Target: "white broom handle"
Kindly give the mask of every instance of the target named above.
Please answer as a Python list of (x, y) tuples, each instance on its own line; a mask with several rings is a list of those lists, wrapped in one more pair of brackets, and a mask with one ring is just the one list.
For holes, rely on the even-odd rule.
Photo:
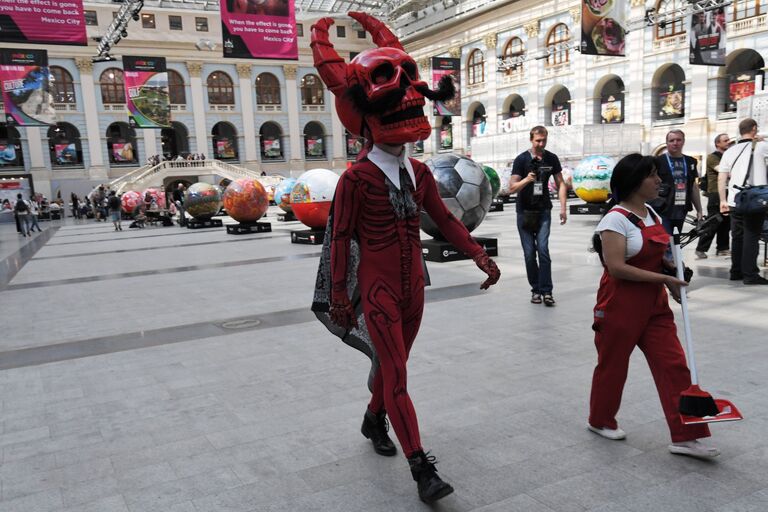
[[(698, 381), (690, 324), (688, 312), (688, 306), (686, 290), (687, 286), (680, 286), (680, 295), (687, 355), (689, 368), (691, 375), (692, 384), (697, 385)], [(672, 249), (673, 257), (675, 262), (678, 279), (684, 280), (684, 267), (681, 248), (679, 244), (680, 236), (678, 229), (675, 227), (673, 232)]]

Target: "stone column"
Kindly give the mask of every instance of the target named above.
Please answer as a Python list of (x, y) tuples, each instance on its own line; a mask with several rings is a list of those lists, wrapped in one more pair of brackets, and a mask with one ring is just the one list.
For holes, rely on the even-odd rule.
[(104, 145), (100, 130), (98, 117), (97, 106), (93, 73), (93, 64), (91, 58), (76, 58), (75, 62), (80, 74), (80, 84), (83, 101), (83, 110), (85, 115), (86, 131), (86, 137), (90, 161), (90, 165), (88, 172), (91, 179), (107, 179), (107, 173), (104, 158)]
[[(575, 87), (571, 92), (570, 113), (572, 125), (581, 125), (592, 124), (591, 112), (588, 113), (587, 104), (591, 105), (593, 103), (587, 99), (592, 97), (592, 88), (594, 84), (587, 85), (586, 69), (588, 57), (583, 56), (576, 51), (576, 48), (572, 48), (569, 52), (574, 74), (574, 81)], [(580, 27), (581, 9), (581, 5), (570, 8), (569, 13), (573, 21), (572, 27)]]
[(236, 64), (236, 68), (239, 75), (241, 108), (244, 132), (245, 150), (245, 159), (246, 163), (257, 163), (257, 146), (255, 124), (254, 118), (253, 85), (251, 81), (251, 72), (252, 68), (250, 64)]
[(283, 65), (284, 74), (286, 81), (286, 103), (288, 106), (288, 133), (291, 157), (290, 162), (290, 171), (302, 171), (304, 167), (303, 154), (303, 139), (299, 119), (299, 111), (301, 107), (298, 95), (298, 90), (296, 78), (298, 69), (297, 65), (288, 64), (290, 65)]
[(486, 114), (486, 125), (487, 135), (493, 135), (501, 132), (499, 125), (499, 119), (497, 115), (497, 81), (498, 77), (497, 66), (497, 47), (498, 37), (496, 33), (488, 34), (484, 39), (484, 43), (486, 47), (486, 56), (485, 60), (486, 66), (486, 93), (485, 97), (490, 99), (485, 106)]
[[(452, 131), (453, 151), (460, 153), (464, 153), (465, 149), (465, 127), (463, 114), (464, 110), (462, 105), (460, 109), (459, 115), (451, 117)], [(464, 63), (461, 63), (459, 80), (460, 86), (461, 94), (465, 96), (467, 83), (466, 78), (466, 74), (463, 69)], [(462, 58), (462, 51), (460, 46), (449, 48), (448, 52), (450, 57), (460, 59)], [(440, 128), (438, 125), (437, 129), (438, 135), (437, 141), (439, 149), (439, 134)]]
[(202, 63), (195, 61), (188, 61), (186, 64), (190, 77), (190, 89), (192, 100), (192, 107), (194, 122), (194, 130), (196, 142), (196, 152), (205, 154), (207, 158), (213, 158), (213, 154), (211, 150), (208, 146), (208, 140), (206, 124), (206, 109), (203, 96), (204, 90), (201, 77), (202, 67)]
[(162, 151), (162, 147), (158, 148), (157, 139), (157, 134), (158, 130), (154, 129), (143, 129), (144, 151), (145, 151), (144, 155), (141, 155), (140, 165), (153, 155), (158, 155), (163, 156)]
[[(524, 70), (529, 87), (528, 90), (528, 97), (524, 98), (525, 104), (525, 111), (526, 125), (530, 127), (540, 124), (544, 124), (543, 119), (539, 119), (539, 103), (538, 99), (539, 93), (539, 81), (541, 61), (536, 59), (532, 59), (524, 63)], [(538, 40), (539, 32), (539, 20), (534, 20), (524, 25), (524, 29), (528, 38), (525, 45), (527, 55), (536, 55), (539, 49), (539, 44)]]
[[(650, 93), (653, 89), (648, 89), (649, 95), (644, 88), (645, 79), (644, 72), (645, 61), (644, 54), (644, 30), (632, 30), (629, 35), (626, 48), (631, 48), (633, 64), (629, 68), (629, 78), (625, 83), (625, 93), (624, 97), (625, 107), (625, 123), (642, 124), (644, 119), (645, 104), (653, 104)], [(630, 19), (641, 17), (644, 13), (645, 5), (645, 0), (631, 0)], [(650, 124), (644, 128), (645, 133), (650, 131)], [(645, 146), (642, 151), (645, 152)]]
[(331, 111), (331, 126), (332, 148), (332, 169), (343, 170), (346, 166), (346, 155), (345, 148), (346, 142), (345, 133), (345, 129), (340, 120), (336, 108), (335, 97), (331, 95), (330, 107)]
[[(417, 60), (420, 78), (428, 84), (431, 88), (434, 84), (431, 83), (431, 57), (424, 57)], [(434, 145), (434, 128), (433, 130), (433, 134), (424, 141), (424, 157), (435, 154), (436, 152)], [(434, 127), (435, 119), (433, 112), (433, 106), (431, 101), (427, 101), (424, 110), (430, 126)]]

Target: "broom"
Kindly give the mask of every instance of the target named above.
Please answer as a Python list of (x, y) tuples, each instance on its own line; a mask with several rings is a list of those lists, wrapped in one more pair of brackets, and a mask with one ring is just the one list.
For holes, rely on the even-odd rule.
[[(698, 380), (690, 326), (686, 291), (686, 287), (682, 286), (680, 292), (688, 364), (691, 375), (691, 386), (680, 394), (679, 411), (682, 415), (700, 417), (717, 415), (719, 410), (712, 396), (698, 386)], [(677, 275), (678, 279), (684, 280), (684, 268), (680, 244), (680, 234), (676, 227), (674, 233), (673, 255), (677, 269)]]

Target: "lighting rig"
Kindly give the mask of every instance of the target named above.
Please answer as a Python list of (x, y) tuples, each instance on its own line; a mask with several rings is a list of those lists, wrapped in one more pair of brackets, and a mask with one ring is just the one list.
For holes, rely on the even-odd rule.
[(111, 48), (128, 35), (127, 27), (130, 20), (138, 21), (140, 18), (140, 12), (144, 5), (144, 0), (124, 0), (120, 8), (103, 36), (94, 39), (98, 40), (97, 55), (91, 59), (95, 62), (113, 61), (117, 59), (109, 54)]

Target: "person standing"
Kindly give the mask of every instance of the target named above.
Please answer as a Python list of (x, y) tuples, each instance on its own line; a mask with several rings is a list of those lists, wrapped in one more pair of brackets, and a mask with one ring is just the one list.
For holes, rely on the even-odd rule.
[(14, 212), (18, 219), (21, 234), (25, 237), (30, 236), (30, 208), (28, 202), (24, 200), (21, 193), (17, 193), (17, 200), (14, 207)]
[(548, 132), (544, 126), (535, 126), (530, 132), (531, 148), (517, 156), (513, 164), (510, 192), (518, 195), (516, 204), (517, 226), (523, 250), (528, 281), (531, 287), (531, 303), (544, 304), (551, 307), (555, 305), (551, 272), (551, 259), (548, 247), (550, 232), (552, 202), (550, 198), (548, 186), (550, 176), (554, 177), (560, 204), (560, 225), (566, 224), (567, 219), (566, 206), (567, 188), (562, 177), (562, 169), (558, 156), (546, 150)]
[(664, 259), (670, 237), (660, 223), (660, 218), (647, 203), (656, 197), (661, 182), (652, 157), (632, 154), (621, 159), (614, 168), (610, 182), (613, 206), (603, 218), (595, 231), (599, 234), (602, 261), (604, 266), (593, 314), (593, 328), (598, 358), (593, 377), (590, 399), (590, 410), (587, 429), (610, 440), (624, 439), (627, 435), (618, 425), (616, 420), (628, 371), (631, 354), (636, 346), (643, 352), (651, 370), (671, 436), (670, 453), (705, 458), (717, 457), (719, 449), (701, 443), (699, 439), (710, 436), (707, 424), (685, 425), (681, 420), (678, 408), (681, 393), (690, 386), (691, 380), (684, 353), (676, 333), (676, 327), (665, 287), (679, 301), (681, 287), (688, 284), (684, 281), (661, 272), (665, 266), (673, 266)]
[(730, 280), (741, 280), (748, 285), (768, 285), (768, 280), (761, 276), (756, 262), (759, 252), (759, 239), (766, 216), (766, 211), (754, 213), (739, 213), (731, 210), (735, 205), (735, 196), (744, 184), (755, 185), (768, 185), (768, 178), (766, 170), (766, 158), (768, 158), (768, 142), (757, 139), (758, 125), (754, 119), (746, 118), (739, 123), (740, 140), (724, 153), (720, 163), (718, 185), (718, 190), (720, 201), (720, 213), (732, 216), (732, 249), (730, 275)]
[(173, 192), (173, 199), (178, 211), (179, 217), (179, 224), (182, 228), (186, 226), (186, 219), (184, 205), (184, 197), (185, 187), (183, 183), (179, 183), (176, 188)]
[[(717, 216), (720, 212), (720, 201), (718, 189), (718, 171), (722, 155), (730, 147), (730, 140), (728, 134), (722, 133), (717, 135), (714, 142), (716, 150), (707, 156), (705, 177), (706, 183), (705, 191), (707, 199), (707, 218)], [(710, 229), (700, 236), (695, 253), (698, 259), (707, 258), (707, 252), (710, 248), (712, 241), (716, 237), (716, 256), (730, 256), (729, 246), (730, 226), (730, 217), (722, 216), (716, 228)]]
[(681, 130), (675, 129), (669, 131), (666, 136), (667, 153), (657, 158), (657, 167), (662, 183), (658, 198), (652, 203), (652, 207), (661, 215), (664, 227), (668, 234), (672, 234), (675, 227), (682, 233), (686, 217), (688, 212), (695, 208), (698, 222), (702, 220), (703, 216), (699, 191), (695, 184), (698, 174), (696, 161), (693, 157), (683, 154), (683, 147), (685, 143), (685, 133)]
[(38, 223), (38, 219), (40, 208), (34, 195), (31, 195), (28, 202), (29, 208), (29, 222), (30, 226), (29, 230), (30, 234), (36, 227), (38, 232), (42, 231)]
[(109, 196), (107, 200), (107, 204), (112, 221), (116, 231), (122, 231), (121, 220), (121, 202), (115, 191), (110, 191)]

